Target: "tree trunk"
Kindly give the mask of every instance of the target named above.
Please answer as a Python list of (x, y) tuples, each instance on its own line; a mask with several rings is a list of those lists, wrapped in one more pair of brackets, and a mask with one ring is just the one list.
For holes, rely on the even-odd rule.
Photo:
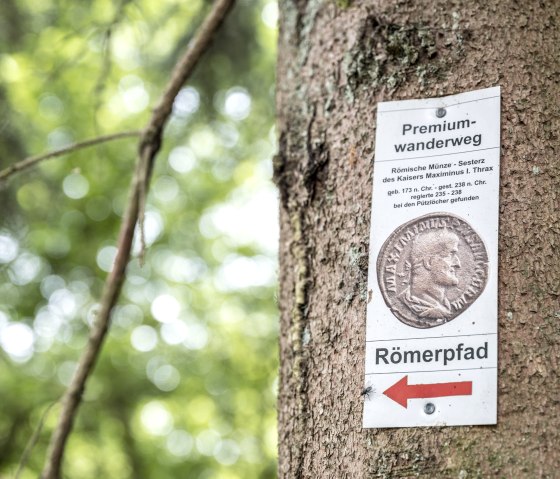
[[(559, 246), (560, 164), (557, 158), (559, 121), (560, 2), (553, 1), (414, 1), (282, 0), (281, 10), (277, 99), (280, 151), (273, 165), (281, 199), (280, 284), (281, 333), (281, 374), (279, 398), (279, 476), (283, 478), (389, 478), (558, 477), (560, 426), (559, 402), (560, 276)], [(499, 282), (499, 397), (498, 426), (362, 430), (368, 243), (377, 101), (441, 96), (497, 85), (502, 87), (502, 132)]]

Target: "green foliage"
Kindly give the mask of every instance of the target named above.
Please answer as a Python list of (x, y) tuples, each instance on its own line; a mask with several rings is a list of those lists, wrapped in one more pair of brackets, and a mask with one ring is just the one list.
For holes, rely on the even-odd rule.
[(340, 8), (348, 8), (351, 6), (352, 0), (335, 0), (336, 5)]
[[(64, 470), (68, 478), (274, 478), (276, 469), (275, 385), (277, 370), (277, 327), (275, 299), (276, 194), (271, 182), (270, 159), (276, 146), (273, 125), (273, 91), (276, 36), (273, 1), (239, 1), (176, 103), (155, 168), (147, 208), (146, 230), (149, 247), (143, 268), (136, 257), (129, 264), (120, 302), (113, 316), (110, 335), (88, 386), (67, 451)], [(13, 477), (23, 450), (47, 407), (61, 396), (83, 348), (115, 250), (116, 238), (135, 160), (136, 140), (123, 139), (45, 162), (38, 168), (12, 178), (0, 191), (2, 214), (0, 225), (0, 477)], [(85, 3), (66, 0), (6, 0), (0, 4), (0, 169), (28, 156), (88, 138), (143, 127), (168, 78), (170, 70), (209, 8), (209, 2), (198, 0), (97, 0)], [(46, 417), (45, 425), (21, 478), (37, 478), (59, 410), (57, 404)]]

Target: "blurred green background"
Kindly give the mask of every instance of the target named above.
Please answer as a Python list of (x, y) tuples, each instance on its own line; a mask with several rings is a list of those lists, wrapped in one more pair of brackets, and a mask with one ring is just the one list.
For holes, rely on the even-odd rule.
[[(271, 478), (276, 476), (276, 436), (277, 318), (276, 305), (277, 195), (271, 181), (271, 158), (276, 148), (273, 121), (277, 6), (270, 0), (242, 0), (237, 3), (195, 73), (178, 96), (156, 164), (147, 206), (146, 233), (149, 246), (143, 268), (133, 259), (102, 355), (89, 385), (65, 454), (64, 476), (70, 478)], [(137, 140), (131, 137), (73, 153), (11, 178), (0, 190), (0, 478), (13, 478), (25, 447), (49, 405), (61, 397), (87, 339), (88, 330), (115, 253), (115, 243), (135, 159)], [(144, 127), (173, 66), (213, 2), (200, 0), (93, 0), (1, 0), (0, 5), (0, 169), (26, 157), (95, 136)], [(60, 411), (56, 404), (46, 417), (44, 428), (21, 477), (36, 478), (41, 470), (49, 437)]]

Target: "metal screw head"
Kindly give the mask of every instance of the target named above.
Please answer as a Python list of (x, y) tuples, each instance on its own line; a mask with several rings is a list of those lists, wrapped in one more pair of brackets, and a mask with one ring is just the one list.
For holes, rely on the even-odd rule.
[(446, 114), (446, 109), (444, 108), (438, 108), (436, 111), (436, 116), (439, 118), (443, 118)]
[(433, 414), (434, 413), (436, 408), (434, 404), (432, 403), (426, 403), (424, 406), (424, 412), (429, 415)]

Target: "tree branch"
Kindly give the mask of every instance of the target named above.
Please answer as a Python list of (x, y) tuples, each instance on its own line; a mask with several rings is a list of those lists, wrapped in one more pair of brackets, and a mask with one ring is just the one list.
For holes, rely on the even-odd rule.
[(42, 161), (61, 156), (85, 148), (115, 140), (124, 138), (141, 136), (142, 132), (140, 131), (127, 131), (123, 132), (101, 136), (72, 144), (56, 150), (47, 153), (29, 157), (6, 168), (0, 171), (0, 181), (3, 181), (14, 174), (30, 168)]
[(33, 449), (39, 440), (42, 429), (49, 413), (53, 407), (59, 401), (52, 401), (46, 408), (41, 416), (38, 424), (30, 439), (29, 440), (21, 457), (19, 465), (14, 477), (14, 479), (19, 479), (21, 474), (27, 463), (29, 457)]
[(163, 129), (171, 113), (174, 99), (209, 44), (215, 32), (233, 4), (235, 0), (217, 0), (212, 9), (189, 44), (185, 53), (175, 66), (168, 84), (153, 113), (151, 118), (140, 139), (137, 164), (131, 184), (128, 205), (121, 225), (118, 242), (118, 250), (112, 270), (105, 283), (99, 311), (91, 331), (88, 343), (81, 357), (71, 382), (63, 397), (62, 408), (58, 423), (51, 439), (44, 468), (41, 475), (41, 479), (59, 479), (63, 454), (68, 437), (70, 433), (77, 410), (80, 405), (86, 382), (93, 369), (108, 329), (111, 312), (119, 296), (129, 258), (136, 222), (143, 219), (143, 207), (155, 156), (159, 150)]

